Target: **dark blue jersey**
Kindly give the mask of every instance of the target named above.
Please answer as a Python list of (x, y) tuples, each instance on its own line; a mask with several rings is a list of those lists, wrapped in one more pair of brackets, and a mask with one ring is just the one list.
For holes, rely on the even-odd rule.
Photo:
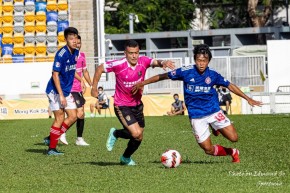
[[(79, 50), (73, 50), (75, 51), (71, 54), (67, 46), (64, 46), (56, 53), (53, 65), (53, 71), (59, 72), (60, 85), (62, 90), (65, 97), (68, 96), (71, 91), (72, 85), (73, 85), (73, 81), (75, 76), (76, 64), (78, 58), (79, 52)], [(47, 94), (51, 92), (57, 93), (58, 95), (58, 92), (56, 88), (52, 77), (51, 77), (47, 85), (46, 92)]]
[(190, 65), (188, 66), (179, 68), (175, 70), (168, 73), (168, 77), (173, 80), (183, 80), (185, 102), (188, 112), (190, 118), (201, 118), (212, 114), (220, 110), (218, 96), (216, 89), (212, 86), (217, 85), (221, 85), (227, 87), (231, 83), (215, 71), (207, 67), (203, 74), (199, 74), (196, 65)]

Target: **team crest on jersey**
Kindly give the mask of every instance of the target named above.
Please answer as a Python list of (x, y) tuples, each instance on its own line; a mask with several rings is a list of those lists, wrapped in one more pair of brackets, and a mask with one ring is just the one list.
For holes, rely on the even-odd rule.
[(171, 70), (171, 75), (174, 76), (176, 75), (176, 70), (172, 71)]
[(208, 76), (205, 80), (205, 83), (210, 84), (211, 82), (210, 76), (209, 78)]
[(58, 67), (60, 67), (60, 63), (58, 62), (56, 62), (55, 66)]
[(130, 115), (127, 115), (126, 118), (127, 121), (130, 121), (131, 119)]

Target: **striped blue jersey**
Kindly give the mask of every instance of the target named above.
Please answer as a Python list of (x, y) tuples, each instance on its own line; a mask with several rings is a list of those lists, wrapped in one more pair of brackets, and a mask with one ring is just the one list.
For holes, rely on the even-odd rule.
[[(60, 85), (62, 90), (65, 97), (68, 96), (71, 91), (72, 85), (73, 85), (73, 81), (75, 76), (76, 64), (78, 58), (79, 52), (79, 50), (75, 49), (73, 53), (70, 53), (70, 52), (67, 46), (64, 46), (56, 53), (54, 61), (52, 70), (58, 72), (59, 72)], [(47, 84), (46, 93), (48, 94), (51, 92), (58, 93), (56, 88), (52, 77), (51, 77)]]
[(199, 74), (196, 65), (190, 65), (188, 66), (179, 68), (168, 73), (168, 77), (173, 80), (179, 80), (183, 81), (183, 86), (185, 102), (188, 112), (190, 118), (201, 118), (212, 114), (220, 110), (218, 99), (218, 95), (213, 85), (219, 85), (227, 87), (231, 83), (215, 71), (207, 67), (203, 74)]

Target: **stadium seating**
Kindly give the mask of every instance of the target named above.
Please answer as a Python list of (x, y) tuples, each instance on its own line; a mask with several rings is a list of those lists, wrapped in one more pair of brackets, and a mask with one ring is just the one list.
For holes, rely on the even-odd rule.
[(63, 32), (69, 25), (68, 18), (68, 0), (0, 0), (0, 57), (5, 57), (5, 62), (12, 61), (11, 56), (16, 57), (15, 61), (26, 61), (24, 62), (34, 61), (34, 56), (36, 61), (41, 60), (38, 58), (49, 58), (53, 60), (57, 49), (65, 45), (65, 42)]
[(21, 44), (14, 44), (13, 49), (13, 56), (16, 55), (23, 55), (24, 53), (24, 47), (23, 43), (19, 43)]
[(35, 40), (36, 38), (36, 43), (46, 43), (46, 36), (45, 32), (39, 32), (37, 34), (36, 32), (36, 37)]
[(24, 41), (24, 37), (23, 33), (14, 33), (13, 37), (13, 41), (14, 45), (17, 44), (22, 44), (23, 46)]
[[(11, 44), (12, 46), (13, 40), (12, 34), (8, 34), (10, 33), (6, 34), (3, 34), (2, 39), (2, 44)], [(2, 53), (5, 53), (3, 51), (2, 49)], [(3, 45), (2, 46), (3, 48)]]
[(57, 11), (57, 1), (55, 0), (47, 0), (47, 4), (46, 7), (47, 11)]

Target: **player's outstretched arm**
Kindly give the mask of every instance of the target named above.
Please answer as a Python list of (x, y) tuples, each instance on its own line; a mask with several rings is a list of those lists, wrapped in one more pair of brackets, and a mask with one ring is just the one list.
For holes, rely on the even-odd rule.
[(164, 69), (165, 70), (167, 68), (171, 69), (172, 71), (175, 67), (174, 62), (170, 60), (154, 60), (152, 64), (153, 69), (155, 67), (160, 67)]
[(168, 73), (165, 73), (163, 74), (156, 75), (150, 78), (138, 83), (133, 86), (131, 92), (135, 95), (138, 91), (139, 89), (144, 88), (142, 87), (148, 84), (149, 84), (163, 80), (170, 78), (168, 77)]
[(232, 92), (248, 101), (248, 104), (252, 106), (260, 106), (264, 104), (260, 101), (253, 100), (253, 99), (249, 97), (244, 93), (234, 84), (230, 83), (230, 86), (229, 84), (228, 89)]
[(96, 68), (95, 73), (93, 79), (92, 87), (91, 92), (91, 96), (97, 98), (98, 96), (98, 91), (97, 86), (98, 88), (98, 83), (100, 79), (102, 73), (105, 72), (104, 69), (104, 65), (102, 64), (100, 65)]

